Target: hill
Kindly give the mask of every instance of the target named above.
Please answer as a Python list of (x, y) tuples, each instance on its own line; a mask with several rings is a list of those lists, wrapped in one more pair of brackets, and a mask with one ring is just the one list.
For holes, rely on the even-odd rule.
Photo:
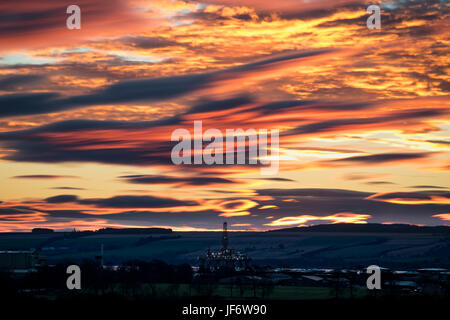
[(338, 224), (323, 224), (311, 226), (287, 228), (271, 230), (267, 232), (339, 232), (378, 233), (450, 233), (450, 226), (422, 226), (403, 224), (378, 224), (376, 223), (360, 224), (340, 223)]

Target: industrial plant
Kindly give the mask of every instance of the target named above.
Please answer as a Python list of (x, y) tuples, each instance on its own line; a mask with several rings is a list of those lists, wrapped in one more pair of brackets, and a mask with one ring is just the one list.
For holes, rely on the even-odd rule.
[(209, 247), (206, 253), (198, 258), (199, 262), (199, 268), (201, 271), (212, 272), (225, 269), (237, 271), (247, 270), (248, 266), (251, 259), (245, 254), (240, 252), (233, 249), (228, 248), (229, 243), (227, 226), (227, 222), (223, 222), (222, 241), (222, 248), (216, 251), (212, 250)]

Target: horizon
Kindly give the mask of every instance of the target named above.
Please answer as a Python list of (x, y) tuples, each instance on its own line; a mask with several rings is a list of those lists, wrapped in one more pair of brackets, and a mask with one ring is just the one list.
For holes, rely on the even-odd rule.
[[(33, 233), (35, 229), (41, 229), (49, 232), (44, 234), (61, 233), (84, 232), (92, 232), (96, 233), (102, 230), (106, 230), (110, 229), (115, 230), (128, 230), (144, 229), (168, 230), (179, 233), (188, 232), (208, 232), (223, 233), (223, 229), (210, 229), (198, 230), (200, 229), (191, 230), (181, 229), (181, 230), (164, 227), (151, 227), (142, 226), (138, 227), (108, 227), (97, 229), (85, 229), (81, 230), (73, 229), (56, 229), (38, 227), (24, 231), (14, 231), (0, 232), (0, 234), (15, 233)], [(387, 226), (385, 227), (394, 226), (400, 226), (424, 228), (436, 228), (445, 227), (450, 229), (450, 225), (435, 225), (431, 226), (410, 224), (394, 223), (324, 223), (320, 224), (316, 224), (282, 228), (274, 229), (264, 229), (258, 230), (240, 229), (228, 230), (228, 232), (268, 232), (283, 231), (293, 229), (305, 229), (323, 226), (340, 226), (344, 225), (357, 226)]]

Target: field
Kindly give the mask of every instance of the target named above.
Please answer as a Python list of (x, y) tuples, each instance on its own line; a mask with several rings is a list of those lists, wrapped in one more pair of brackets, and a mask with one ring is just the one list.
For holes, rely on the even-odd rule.
[[(253, 263), (261, 265), (300, 267), (342, 268), (363, 265), (375, 264), (388, 267), (399, 268), (450, 267), (450, 240), (446, 235), (428, 233), (394, 233), (292, 232), (267, 233), (251, 232), (231, 232), (230, 237), (230, 247), (248, 254)], [(175, 232), (169, 235), (152, 235), (150, 241), (147, 235), (128, 234), (124, 235), (93, 235), (74, 237), (70, 234), (56, 233), (51, 234), (9, 233), (0, 234), (0, 250), (18, 250), (39, 249), (42, 256), (46, 257), (50, 264), (63, 260), (79, 261), (88, 258), (92, 259), (100, 253), (101, 244), (104, 246), (104, 260), (106, 264), (116, 264), (133, 259), (149, 260), (158, 259), (171, 263), (184, 263), (197, 264), (197, 257), (209, 248), (216, 249), (220, 247), (220, 232)]]
[[(276, 285), (269, 291), (264, 289), (260, 286), (254, 288), (250, 285), (240, 286), (234, 284), (232, 290), (230, 285), (221, 284), (211, 285), (173, 284), (157, 283), (155, 284), (143, 284), (131, 290), (126, 288), (126, 293), (123, 292), (124, 288), (117, 286), (113, 290), (115, 294), (127, 296), (152, 296), (162, 298), (178, 299), (207, 296), (222, 299), (255, 299), (262, 298), (274, 300), (313, 300), (330, 299), (335, 297), (335, 291), (328, 287), (286, 286), (280, 285)], [(361, 288), (353, 288), (351, 293), (349, 288), (340, 288), (339, 295), (340, 298), (362, 298), (370, 295), (369, 289)], [(87, 290), (83, 290), (88, 294), (95, 294)], [(108, 291), (104, 294), (111, 294), (113, 291)], [(94, 293), (99, 295), (99, 292)]]

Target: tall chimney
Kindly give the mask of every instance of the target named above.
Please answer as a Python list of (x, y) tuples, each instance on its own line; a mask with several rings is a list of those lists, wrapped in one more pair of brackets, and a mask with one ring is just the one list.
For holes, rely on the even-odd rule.
[(228, 249), (228, 237), (227, 226), (227, 222), (224, 222), (223, 225), (222, 243), (222, 249), (224, 250)]

